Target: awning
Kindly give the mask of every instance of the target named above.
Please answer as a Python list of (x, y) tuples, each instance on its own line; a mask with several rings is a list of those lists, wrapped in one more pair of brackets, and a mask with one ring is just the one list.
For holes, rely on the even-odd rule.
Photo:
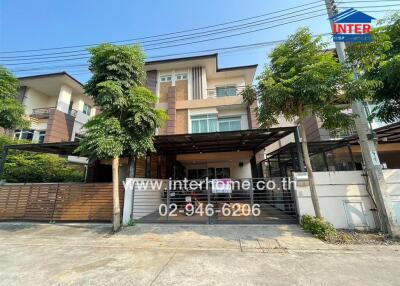
[(194, 134), (170, 135), (156, 136), (155, 141), (155, 146), (158, 152), (182, 154), (193, 153), (229, 152), (232, 151), (242, 151), (251, 150), (257, 152), (269, 145), (287, 136), (295, 131), (295, 127), (287, 127), (283, 128), (257, 129), (248, 130), (225, 132), (202, 133)]
[[(173, 153), (177, 154), (198, 153), (222, 152), (251, 150), (257, 152), (261, 150), (267, 146), (288, 135), (295, 131), (295, 127), (286, 127), (282, 128), (258, 129), (224, 132), (202, 133), (197, 134), (165, 135), (155, 136), (154, 144), (158, 153)], [(57, 142), (53, 143), (27, 144), (9, 145), (5, 148), (10, 149), (43, 153), (50, 153), (62, 155), (77, 155), (73, 152), (78, 146), (80, 142)]]

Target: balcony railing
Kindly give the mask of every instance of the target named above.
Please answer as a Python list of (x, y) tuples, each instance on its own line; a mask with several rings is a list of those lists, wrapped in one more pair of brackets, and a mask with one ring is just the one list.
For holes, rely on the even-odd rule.
[[(32, 115), (31, 113), (30, 117), (38, 119), (43, 119), (48, 118), (51, 112), (51, 111), (56, 109), (56, 107), (48, 107), (46, 108), (36, 108), (32, 110)], [(68, 114), (74, 117), (76, 117), (77, 113), (77, 110), (73, 109), (69, 110)]]
[(45, 108), (36, 108), (32, 110), (33, 112), (32, 111), (31, 117), (35, 118), (40, 119), (48, 118), (52, 110), (56, 109), (56, 107), (49, 107)]
[(237, 87), (232, 86), (233, 87), (229, 86), (225, 87), (219, 87), (212, 89), (207, 89), (207, 98), (221, 98), (226, 97), (239, 96), (244, 89), (246, 87), (242, 86), (235, 86)]

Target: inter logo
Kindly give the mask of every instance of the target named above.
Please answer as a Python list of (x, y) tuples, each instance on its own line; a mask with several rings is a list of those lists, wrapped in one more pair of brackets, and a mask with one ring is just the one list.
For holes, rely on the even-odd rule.
[(330, 18), (333, 22), (333, 42), (369, 42), (372, 40), (371, 35), (371, 30), (372, 26), (371, 23), (375, 18), (354, 9), (349, 9), (336, 15)]

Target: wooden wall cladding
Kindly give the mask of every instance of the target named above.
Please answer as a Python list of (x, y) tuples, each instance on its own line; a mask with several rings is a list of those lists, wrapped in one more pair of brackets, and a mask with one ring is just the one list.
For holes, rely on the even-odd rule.
[[(18, 220), (43, 221), (112, 221), (112, 183), (78, 184), (61, 184), (36, 184), (6, 185), (0, 186), (0, 220)], [(120, 205), (122, 213), (124, 194), (122, 184), (120, 187)]]

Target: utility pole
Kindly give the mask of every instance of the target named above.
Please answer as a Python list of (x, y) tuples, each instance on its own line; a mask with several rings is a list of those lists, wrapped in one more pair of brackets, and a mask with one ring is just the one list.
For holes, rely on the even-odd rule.
[[(382, 231), (389, 233), (390, 236), (400, 236), (400, 230), (399, 226), (396, 226), (394, 219), (391, 200), (387, 190), (387, 187), (378, 155), (376, 146), (374, 140), (374, 136), (369, 124), (363, 102), (357, 101), (352, 103), (352, 111), (356, 116), (355, 123), (366, 171), (370, 182), (374, 199), (375, 199), (378, 210)], [(342, 64), (346, 64), (346, 54), (345, 49), (346, 47), (344, 42), (335, 42), (337, 52), (339, 59)], [(337, 7), (334, 0), (325, 0), (327, 10), (330, 18), (338, 14)], [(333, 20), (330, 20), (331, 27), (333, 32)]]

